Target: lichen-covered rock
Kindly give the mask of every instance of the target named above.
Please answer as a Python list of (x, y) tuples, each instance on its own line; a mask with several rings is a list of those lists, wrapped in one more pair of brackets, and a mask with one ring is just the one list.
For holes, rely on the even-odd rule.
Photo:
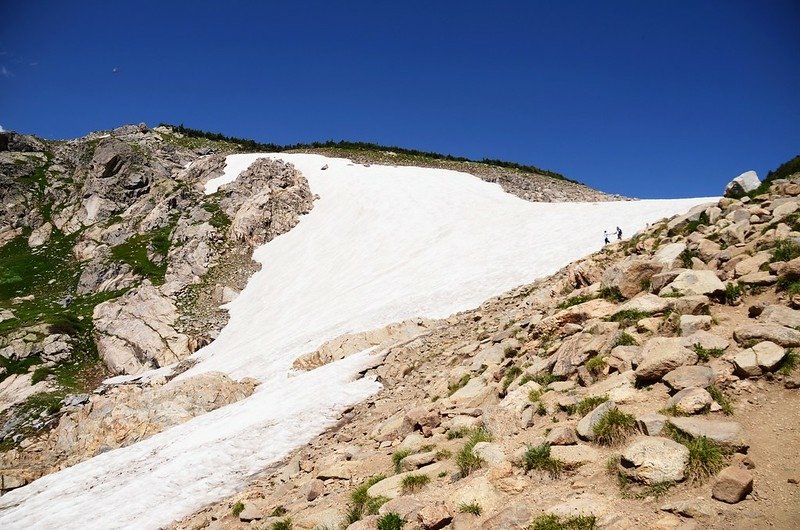
[(655, 437), (638, 437), (622, 451), (619, 467), (619, 470), (631, 479), (648, 484), (656, 484), (664, 482), (677, 482), (685, 479), (685, 472), (689, 459), (689, 450), (685, 446), (667, 438)]

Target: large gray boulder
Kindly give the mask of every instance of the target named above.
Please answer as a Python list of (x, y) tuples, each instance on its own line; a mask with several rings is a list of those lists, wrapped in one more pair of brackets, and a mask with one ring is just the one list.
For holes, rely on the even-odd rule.
[(697, 361), (697, 355), (685, 347), (682, 338), (675, 338), (655, 337), (646, 342), (643, 347), (642, 358), (635, 371), (637, 380), (644, 382), (650, 382), (659, 380), (665, 375), (678, 367), (686, 365), (694, 365)]
[(676, 428), (693, 437), (699, 437), (704, 436), (719, 444), (731, 447), (737, 450), (744, 449), (750, 446), (746, 432), (741, 424), (732, 421), (710, 420), (702, 418), (690, 417), (673, 417), (668, 420)]
[(747, 324), (737, 327), (734, 333), (734, 339), (739, 342), (744, 342), (752, 340), (769, 341), (780, 345), (784, 347), (795, 347), (800, 346), (800, 331), (777, 324)]
[(664, 482), (677, 482), (685, 479), (685, 472), (689, 459), (689, 450), (685, 446), (670, 439), (651, 436), (643, 436), (637, 438), (622, 451), (619, 467), (620, 472), (631, 479), (648, 484), (656, 484)]
[(702, 366), (694, 365), (692, 366), (682, 366), (675, 369), (663, 376), (662, 380), (673, 390), (682, 390), (686, 388), (693, 387), (705, 388), (712, 384), (715, 376), (713, 369), (707, 366)]
[(673, 281), (662, 289), (659, 294), (661, 295), (677, 293), (683, 295), (711, 295), (723, 292), (725, 291), (725, 284), (719, 279), (714, 271), (708, 270), (685, 270), (678, 275)]
[(725, 189), (724, 196), (731, 198), (740, 198), (759, 187), (761, 183), (755, 171), (750, 170), (741, 174), (728, 183)]

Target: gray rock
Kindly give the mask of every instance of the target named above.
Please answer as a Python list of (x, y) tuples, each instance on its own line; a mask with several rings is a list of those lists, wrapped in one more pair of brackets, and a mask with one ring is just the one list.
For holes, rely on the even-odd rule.
[(759, 320), (764, 323), (775, 324), (795, 329), (800, 327), (800, 311), (792, 309), (782, 305), (769, 305), (763, 309), (759, 317)]
[(734, 333), (734, 338), (739, 342), (744, 342), (752, 340), (770, 341), (785, 347), (795, 347), (800, 346), (800, 331), (777, 324), (767, 323), (759, 323), (757, 324), (747, 324), (737, 327)]
[(685, 470), (689, 460), (689, 450), (685, 446), (670, 439), (658, 437), (638, 437), (622, 452), (619, 466), (619, 470), (628, 477), (634, 480), (648, 484), (655, 484), (663, 482), (675, 482), (683, 480), (685, 476)]
[(707, 366), (681, 366), (667, 373), (662, 379), (668, 386), (674, 390), (682, 390), (689, 387), (696, 387), (705, 388), (712, 384), (714, 380), (714, 370)]
[(708, 409), (714, 401), (710, 394), (704, 388), (688, 387), (678, 392), (668, 400), (667, 407), (676, 407), (679, 413), (690, 414), (694, 414)]
[(668, 309), (673, 305), (672, 299), (662, 297), (649, 293), (645, 293), (639, 295), (619, 306), (619, 311), (624, 311), (628, 310), (637, 311), (650, 314), (658, 314), (662, 313)]
[(675, 293), (686, 295), (711, 295), (720, 293), (725, 290), (725, 285), (717, 276), (715, 272), (710, 270), (687, 270), (682, 272), (668, 285), (660, 290), (660, 295)]
[(252, 503), (247, 502), (249, 503), (245, 503), (244, 508), (239, 515), (239, 520), (244, 522), (248, 522), (262, 519), (263, 515), (259, 509)]
[(635, 371), (637, 380), (647, 382), (657, 380), (676, 368), (685, 365), (695, 364), (697, 360), (696, 354), (686, 348), (680, 338), (669, 338), (657, 337), (651, 339), (643, 345), (642, 358)]
[(594, 427), (606, 412), (616, 408), (616, 405), (611, 401), (606, 401), (584, 416), (579, 422), (576, 429), (579, 437), (585, 440), (592, 440), (595, 438)]
[(753, 490), (753, 477), (751, 472), (746, 469), (736, 466), (729, 466), (722, 470), (718, 475), (715, 483), (712, 488), (712, 496), (716, 499), (728, 503), (737, 503), (743, 500)]
[(729, 421), (711, 420), (693, 417), (674, 417), (669, 419), (669, 422), (678, 429), (693, 437), (699, 437), (704, 436), (722, 445), (728, 446), (738, 450), (747, 448), (749, 445), (748, 437), (742, 425), (736, 422)]
[(548, 434), (546, 438), (547, 443), (551, 445), (573, 445), (577, 443), (578, 439), (574, 428), (566, 425), (562, 425), (553, 428)]
[(650, 436), (659, 436), (662, 432), (667, 422), (667, 417), (661, 414), (655, 413), (646, 413), (636, 417), (637, 428), (645, 435)]
[(697, 331), (710, 329), (712, 322), (711, 316), (705, 315), (689, 315), (685, 314), (680, 316), (679, 324), (680, 334), (682, 336), (689, 336)]
[(740, 198), (759, 187), (761, 183), (755, 171), (750, 170), (743, 173), (736, 177), (726, 185), (724, 196), (732, 198)]

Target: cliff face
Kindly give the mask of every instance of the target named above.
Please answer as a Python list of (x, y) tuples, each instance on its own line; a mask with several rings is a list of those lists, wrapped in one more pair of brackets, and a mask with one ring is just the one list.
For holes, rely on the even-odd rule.
[(202, 191), (205, 182), (222, 172), (226, 155), (238, 145), (186, 138), (165, 127), (126, 126), (103, 134), (95, 133), (76, 140), (51, 142), (13, 133), (4, 133), (0, 158), (0, 418), (0, 436), (6, 448), (22, 441), (26, 436), (56, 423), (65, 396), (92, 392), (107, 375), (132, 374), (178, 362), (212, 339), (227, 320), (227, 313), (218, 306), (236, 296), (258, 265), (249, 258), (254, 247), (290, 229), (314, 205), (306, 179), (290, 165), (262, 159), (244, 178), (209, 196)]

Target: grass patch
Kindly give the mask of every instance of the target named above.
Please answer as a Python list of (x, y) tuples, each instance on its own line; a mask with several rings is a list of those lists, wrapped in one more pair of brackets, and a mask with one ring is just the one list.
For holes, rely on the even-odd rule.
[(541, 372), (532, 376), (528, 379), (535, 382), (540, 385), (544, 387), (554, 382), (563, 381), (565, 378), (561, 376), (557, 376), (549, 372)]
[(716, 402), (720, 405), (722, 412), (726, 415), (733, 415), (733, 410), (732, 403), (729, 398), (725, 395), (723, 391), (714, 385), (707, 387), (706, 389), (714, 400)]
[(612, 349), (618, 346), (634, 346), (638, 345), (637, 341), (628, 333), (624, 331), (617, 335), (617, 337), (612, 345)]
[(448, 385), (448, 396), (451, 396), (460, 389), (467, 385), (471, 378), (471, 374), (464, 374), (457, 382)]
[(693, 258), (699, 257), (699, 253), (695, 250), (690, 250), (689, 248), (685, 248), (679, 255), (679, 258), (684, 268), (691, 269), (693, 264)]
[(787, 353), (781, 361), (776, 371), (780, 374), (786, 376), (790, 376), (797, 368), (800, 363), (800, 359), (797, 353), (791, 350), (787, 352)]
[(390, 499), (382, 496), (376, 497), (371, 497), (368, 493), (369, 488), (387, 477), (383, 475), (375, 475), (368, 479), (351, 493), (350, 500), (345, 516), (345, 520), (348, 525), (358, 521), (362, 519), (364, 515), (372, 515), (377, 514), (379, 508)]
[(292, 530), (293, 526), (292, 520), (291, 518), (287, 518), (282, 520), (274, 522), (271, 526), (271, 530)]
[(617, 287), (610, 287), (602, 286), (598, 292), (598, 297), (606, 300), (612, 302), (621, 302), (625, 300), (625, 298)]
[[(155, 285), (163, 284), (168, 264), (166, 258), (171, 246), (170, 235), (175, 225), (171, 224), (165, 227), (143, 234), (136, 234), (125, 242), (111, 248), (111, 255), (114, 260), (128, 264), (135, 273), (150, 280)], [(153, 262), (149, 257), (150, 253), (164, 257), (157, 263)]]
[(506, 393), (508, 388), (514, 381), (518, 377), (523, 373), (522, 369), (516, 366), (512, 366), (507, 372), (504, 378), (501, 390), (501, 394), (503, 397)]
[(425, 474), (411, 474), (404, 477), (401, 482), (402, 493), (412, 493), (418, 491), (430, 482), (430, 477)]
[(528, 530), (596, 530), (596, 516), (586, 516), (582, 515), (576, 516), (563, 517), (552, 514), (542, 514), (533, 520), (531, 524), (528, 526)]
[(231, 219), (225, 214), (217, 203), (213, 202), (206, 202), (201, 205), (205, 210), (211, 214), (211, 218), (208, 222), (216, 229), (221, 232), (227, 229), (231, 224)]
[(392, 455), (392, 460), (394, 468), (394, 473), (396, 474), (401, 472), (401, 468), (402, 460), (413, 453), (410, 449), (401, 449), (397, 451)]
[(607, 365), (606, 361), (602, 357), (598, 355), (591, 358), (587, 360), (584, 366), (591, 373), (596, 376), (600, 374), (604, 370)]
[(474, 454), (473, 450), (476, 444), (482, 442), (490, 442), (492, 438), (491, 434), (483, 428), (472, 429), (469, 435), (468, 441), (456, 455), (456, 463), (462, 477), (468, 476), (471, 472), (480, 468), (484, 462), (482, 458)]
[(729, 450), (724, 448), (712, 440), (704, 436), (694, 438), (677, 429), (674, 425), (668, 423), (666, 427), (669, 437), (689, 448), (689, 461), (687, 467), (687, 479), (691, 482), (702, 482), (725, 467)]
[(619, 322), (622, 327), (628, 327), (635, 324), (640, 320), (649, 316), (649, 313), (633, 309), (627, 309), (618, 312), (606, 319), (608, 321), (615, 322)]
[(585, 294), (570, 297), (558, 304), (557, 309), (564, 309), (590, 301), (594, 299), (592, 295)]
[(724, 350), (719, 348), (704, 348), (700, 343), (694, 344), (693, 349), (697, 356), (699, 360), (704, 361), (704, 362), (709, 360), (713, 357), (719, 357), (724, 354)]
[(237, 501), (231, 508), (231, 512), (234, 517), (238, 517), (243, 511), (244, 509), (244, 505), (241, 501)]
[(523, 466), (526, 471), (536, 470), (546, 472), (550, 477), (555, 479), (560, 478), (566, 467), (563, 462), (550, 456), (550, 445), (546, 443), (535, 446), (528, 446), (523, 458)]
[(438, 461), (450, 459), (452, 456), (452, 452), (449, 450), (445, 449), (441, 449), (436, 451), (435, 456), (436, 460)]
[(792, 240), (786, 239), (777, 239), (772, 250), (770, 262), (789, 261), (800, 256), (800, 246)]
[(377, 524), (377, 530), (399, 530), (403, 527), (406, 522), (400, 515), (394, 512), (389, 512), (383, 516), (378, 519)]
[(565, 410), (569, 415), (578, 414), (579, 416), (583, 416), (595, 409), (595, 408), (608, 400), (608, 396), (602, 395), (604, 396), (593, 396), (585, 397), (577, 404), (568, 406)]
[(596, 442), (601, 445), (614, 446), (618, 445), (624, 441), (635, 431), (636, 427), (635, 417), (622, 411), (617, 408), (613, 408), (605, 413), (593, 427)]
[(476, 501), (469, 503), (463, 503), (459, 504), (458, 509), (459, 513), (468, 513), (476, 516), (480, 516), (482, 512), (482, 506)]
[(270, 513), (270, 517), (281, 517), (287, 514), (288, 512), (284, 506), (280, 505), (273, 509), (274, 510)]

